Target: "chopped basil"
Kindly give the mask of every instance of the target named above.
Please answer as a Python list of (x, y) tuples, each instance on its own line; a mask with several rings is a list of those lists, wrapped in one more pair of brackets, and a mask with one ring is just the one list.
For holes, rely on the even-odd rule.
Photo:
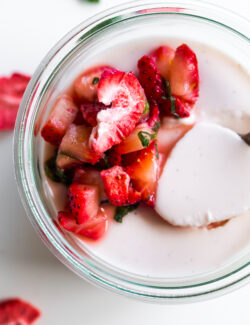
[(136, 203), (136, 204), (125, 206), (117, 207), (116, 210), (114, 218), (117, 222), (122, 223), (123, 219), (123, 217), (129, 213), (130, 212), (134, 210), (138, 207), (139, 203)]
[(180, 117), (176, 112), (176, 101), (174, 97), (172, 96), (169, 97), (171, 103), (171, 107), (170, 110), (172, 115), (176, 118), (180, 118)]
[(69, 186), (71, 184), (73, 176), (73, 171), (70, 169), (64, 171), (56, 165), (56, 156), (53, 156), (47, 160), (44, 164), (44, 169), (47, 177), (51, 179), (52, 181), (65, 184), (67, 186)]
[(244, 140), (246, 144), (250, 145), (250, 133), (248, 133), (244, 135), (240, 135), (243, 140), (243, 142)]
[(93, 86), (94, 85), (98, 83), (100, 79), (98, 77), (94, 77), (92, 81)]
[(144, 109), (143, 114), (148, 114), (149, 112), (150, 107), (148, 102), (146, 102), (144, 106)]
[(138, 138), (139, 138), (141, 142), (143, 147), (148, 147), (150, 144), (150, 140), (152, 140), (156, 138), (157, 133), (155, 133), (151, 134), (145, 131), (140, 131), (138, 134)]
[(157, 132), (159, 130), (160, 126), (160, 121), (156, 121), (156, 122), (153, 128), (151, 129), (155, 132)]
[(158, 159), (159, 159), (159, 155), (157, 143), (155, 143), (156, 157)]
[(167, 98), (171, 97), (171, 89), (170, 82), (167, 80), (165, 80), (166, 90)]

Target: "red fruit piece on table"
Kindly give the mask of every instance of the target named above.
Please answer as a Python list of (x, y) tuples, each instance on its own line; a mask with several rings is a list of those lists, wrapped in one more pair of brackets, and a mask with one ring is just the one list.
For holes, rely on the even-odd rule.
[(42, 129), (41, 134), (45, 141), (57, 146), (59, 145), (69, 126), (73, 122), (76, 117), (78, 112), (78, 108), (74, 103), (70, 95), (64, 94), (58, 97), (54, 104), (47, 120), (43, 128)]
[(76, 183), (88, 185), (93, 185), (97, 186), (99, 190), (100, 200), (100, 201), (104, 201), (107, 200), (107, 197), (105, 193), (102, 179), (99, 171), (93, 168), (89, 167), (84, 167), (82, 168), (76, 168), (74, 172), (73, 183)]
[(100, 208), (97, 213), (95, 217), (81, 225), (76, 224), (76, 219), (73, 217), (71, 213), (67, 212), (62, 212), (62, 211), (58, 213), (58, 221), (61, 227), (66, 230), (79, 235), (82, 235), (91, 239), (96, 240), (100, 239), (106, 232), (108, 228), (109, 224), (109, 219), (103, 208)]
[(69, 186), (68, 193), (69, 207), (73, 216), (77, 222), (77, 224), (82, 224), (90, 220), (95, 217), (98, 211), (100, 198), (99, 197), (99, 191), (98, 186), (81, 184), (77, 183), (74, 183)]
[(130, 177), (121, 166), (116, 166), (102, 171), (101, 174), (104, 186), (104, 189), (110, 202), (111, 203), (116, 206), (130, 205), (135, 203), (140, 200), (140, 194), (133, 189), (130, 183)]
[(92, 128), (85, 125), (78, 125), (72, 124), (68, 127), (67, 131), (62, 140), (58, 150), (58, 160), (60, 157), (60, 155), (65, 155), (69, 157), (80, 161), (85, 163), (96, 164), (99, 159), (101, 158), (101, 154), (96, 153), (90, 148), (89, 144), (89, 140)]
[(169, 80), (169, 77), (171, 64), (175, 54), (175, 50), (168, 46), (161, 46), (157, 48), (150, 54), (155, 60), (156, 66), (160, 74), (164, 79)]
[(3, 300), (5, 301), (0, 301), (0, 324), (5, 325), (11, 324), (16, 325), (20, 324), (26, 325), (33, 324), (40, 316), (40, 311), (36, 308), (30, 304), (18, 298), (12, 298), (14, 299)]
[(112, 70), (113, 68), (109, 66), (102, 65), (100, 66), (93, 67), (83, 72), (76, 80), (74, 84), (74, 90), (76, 95), (79, 100), (83, 101), (92, 102), (96, 99), (97, 95), (97, 89), (99, 81), (101, 75), (105, 70), (110, 69)]
[(139, 79), (143, 87), (149, 103), (154, 105), (157, 103), (161, 102), (163, 97), (165, 96), (165, 88), (161, 77), (156, 65), (154, 58), (152, 56), (148, 56), (144, 55), (138, 62), (139, 75)]
[(112, 146), (121, 142), (133, 131), (140, 118), (140, 117), (144, 110), (145, 104), (145, 94), (137, 78), (131, 72), (127, 73), (115, 70), (117, 71), (105, 71), (102, 75), (98, 87), (98, 97), (99, 101), (106, 105), (111, 105), (111, 107), (105, 110), (101, 110), (97, 115), (97, 125), (93, 128), (90, 140), (91, 147), (98, 153), (104, 152), (112, 147)]
[(104, 104), (100, 103), (96, 102), (98, 103), (86, 103), (82, 104), (80, 108), (83, 116), (84, 120), (92, 126), (96, 126), (97, 124), (97, 114), (102, 110), (107, 108)]
[(30, 76), (25, 75), (17, 73), (13, 73), (10, 77), (0, 77), (0, 130), (6, 130), (14, 128), (16, 117), (18, 110), (20, 104), (25, 90), (30, 80)]
[(170, 79), (169, 79), (171, 87), (171, 92), (185, 101), (187, 101), (192, 104), (194, 104), (198, 98), (199, 94), (199, 75), (197, 59), (195, 53), (185, 44), (183, 44), (177, 48), (175, 54), (174, 58), (171, 65), (170, 75)]
[(141, 197), (144, 202), (148, 205), (153, 207), (155, 205), (155, 201), (157, 185), (158, 180), (159, 176), (159, 158), (155, 141), (147, 148), (142, 150), (138, 153), (136, 158), (132, 164), (126, 168), (126, 171), (129, 175), (131, 179), (133, 186), (137, 191), (141, 193)]

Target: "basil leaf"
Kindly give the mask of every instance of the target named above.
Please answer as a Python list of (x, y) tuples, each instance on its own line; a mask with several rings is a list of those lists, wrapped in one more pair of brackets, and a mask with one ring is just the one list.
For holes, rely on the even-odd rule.
[(156, 138), (157, 133), (155, 133), (151, 134), (145, 131), (140, 131), (138, 134), (138, 138), (139, 138), (141, 142), (143, 147), (148, 147), (150, 143), (150, 140), (152, 140)]
[(148, 102), (146, 102), (144, 106), (144, 109), (143, 114), (148, 114), (149, 112), (150, 107)]
[(117, 207), (116, 210), (114, 218), (117, 222), (122, 223), (123, 219), (123, 217), (129, 213), (130, 212), (134, 210), (138, 207), (139, 203), (136, 203), (136, 204), (125, 206)]
[(152, 129), (155, 133), (156, 132), (159, 130), (160, 126), (160, 121), (157, 121)]
[(93, 86), (94, 85), (100, 82), (99, 81), (100, 79), (98, 77), (94, 77), (92, 81)]

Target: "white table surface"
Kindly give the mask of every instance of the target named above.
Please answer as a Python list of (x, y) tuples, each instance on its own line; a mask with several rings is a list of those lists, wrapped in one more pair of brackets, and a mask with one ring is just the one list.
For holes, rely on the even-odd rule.
[[(36, 324), (79, 325), (83, 324), (92, 325), (106, 324), (110, 325), (147, 324), (249, 324), (250, 320), (249, 310), (250, 292), (250, 285), (246, 286), (234, 292), (218, 298), (204, 302), (182, 305), (156, 305), (135, 301), (97, 288), (79, 278), (58, 261), (48, 250), (37, 236), (26, 217), (18, 195), (14, 177), (12, 162), (12, 132), (0, 134), (0, 148), (1, 152), (0, 167), (0, 202), (1, 206), (0, 229), (0, 299), (14, 296), (18, 296), (33, 303), (42, 310), (43, 316)], [(79, 0), (0, 0), (0, 75), (16, 71), (32, 73), (40, 61), (57, 40), (72, 28), (86, 18), (101, 10), (126, 1), (112, 0), (101, 0), (101, 4), (88, 4)], [(214, 3), (218, 3), (247, 17), (250, 15), (250, 5), (249, 0), (213, 0)]]

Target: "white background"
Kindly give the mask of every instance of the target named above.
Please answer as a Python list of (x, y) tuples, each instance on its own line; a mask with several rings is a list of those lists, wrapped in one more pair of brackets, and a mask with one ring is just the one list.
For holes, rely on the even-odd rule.
[[(19, 296), (33, 303), (42, 310), (43, 315), (37, 324), (52, 325), (58, 324), (63, 325), (91, 325), (164, 324), (250, 324), (249, 310), (250, 292), (250, 285), (228, 295), (205, 302), (185, 305), (155, 305), (134, 301), (97, 288), (80, 279), (59, 262), (48, 250), (37, 236), (26, 217), (17, 193), (12, 164), (12, 132), (0, 134), (0, 202), (1, 206), (0, 221), (0, 299), (8, 297)], [(32, 73), (41, 60), (51, 47), (69, 30), (86, 18), (115, 4), (119, 4), (127, 1), (111, 0), (101, 0), (101, 4), (89, 4), (79, 0), (0, 0), (0, 76), (15, 71)], [(250, 5), (249, 0), (212, 0), (247, 17), (250, 17)]]

